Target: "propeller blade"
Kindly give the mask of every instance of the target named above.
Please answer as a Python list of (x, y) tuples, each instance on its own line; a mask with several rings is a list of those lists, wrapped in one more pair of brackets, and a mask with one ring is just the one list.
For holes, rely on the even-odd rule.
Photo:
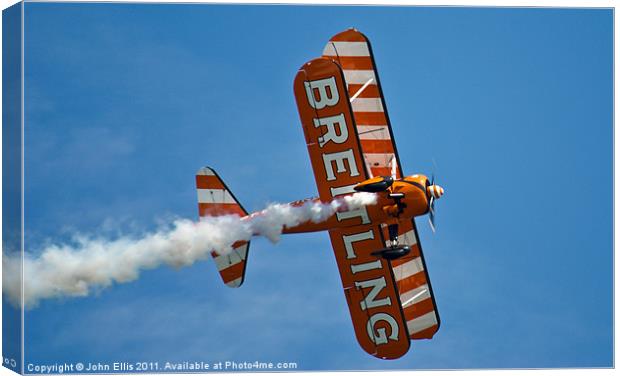
[(435, 227), (435, 213), (434, 208), (435, 200), (433, 196), (431, 196), (429, 204), (429, 224), (434, 234), (436, 230)]
[[(434, 234), (436, 230), (435, 223), (435, 211), (434, 207), (435, 203), (435, 196), (431, 195), (429, 203), (429, 224)], [(433, 168), (430, 185), (433, 186), (435, 185), (435, 171), (437, 170), (437, 166), (434, 156), (432, 159)]]

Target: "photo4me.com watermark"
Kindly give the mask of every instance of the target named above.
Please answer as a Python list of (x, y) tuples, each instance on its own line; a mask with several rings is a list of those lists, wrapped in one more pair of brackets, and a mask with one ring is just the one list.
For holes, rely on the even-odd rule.
[(194, 361), (172, 362), (168, 361), (162, 362), (96, 362), (55, 363), (47, 364), (25, 363), (25, 374), (53, 374), (76, 373), (104, 373), (161, 372), (171, 372), (175, 373), (182, 372), (228, 371), (251, 370), (294, 370), (298, 369), (298, 362), (267, 362), (255, 360), (256, 361), (232, 361), (231, 360), (214, 362)]

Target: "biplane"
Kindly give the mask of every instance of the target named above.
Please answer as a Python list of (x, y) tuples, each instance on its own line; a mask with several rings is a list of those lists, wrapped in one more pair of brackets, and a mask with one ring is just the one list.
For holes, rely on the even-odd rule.
[[(309, 61), (300, 68), (294, 80), (294, 91), (319, 196), (310, 200), (326, 202), (357, 192), (374, 192), (377, 196), (377, 203), (353, 210), (339, 211), (325, 221), (318, 223), (310, 222), (284, 229), (283, 233), (327, 231), (330, 237), (357, 339), (362, 348), (368, 353), (382, 359), (397, 359), (409, 350), (411, 340), (430, 339), (439, 329), (440, 321), (414, 218), (428, 213), (434, 231), (434, 202), (443, 195), (443, 189), (423, 174), (403, 175), (370, 43), (366, 36), (354, 29), (349, 29), (332, 37), (325, 47), (322, 56)], [(244, 217), (249, 215), (213, 169), (204, 166), (196, 175), (200, 217), (234, 214)], [(232, 288), (243, 284), (250, 242), (240, 241), (232, 245), (233, 251), (228, 254), (212, 253), (223, 282)]]

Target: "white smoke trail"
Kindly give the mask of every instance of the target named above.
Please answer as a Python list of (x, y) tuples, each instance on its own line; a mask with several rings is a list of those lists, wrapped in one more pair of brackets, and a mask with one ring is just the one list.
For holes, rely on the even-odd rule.
[[(92, 290), (109, 287), (114, 283), (126, 283), (137, 279), (142, 270), (152, 269), (165, 264), (177, 268), (191, 265), (197, 261), (207, 259), (212, 249), (222, 254), (232, 251), (231, 245), (238, 240), (249, 240), (254, 235), (265, 236), (273, 242), (278, 241), (284, 227), (291, 227), (310, 221), (317, 223), (327, 219), (338, 210), (353, 210), (376, 202), (376, 195), (369, 193), (357, 193), (328, 203), (309, 201), (300, 206), (285, 204), (271, 204), (258, 215), (243, 219), (235, 215), (215, 217), (204, 217), (198, 222), (182, 219), (176, 220), (166, 229), (147, 234), (138, 238), (129, 236), (112, 240), (89, 237), (78, 237), (74, 245), (53, 245), (44, 248), (36, 258), (26, 252), (24, 263), (24, 308), (35, 308), (41, 299), (88, 296)], [(21, 299), (20, 254), (3, 254), (3, 292), (11, 303), (19, 307)]]

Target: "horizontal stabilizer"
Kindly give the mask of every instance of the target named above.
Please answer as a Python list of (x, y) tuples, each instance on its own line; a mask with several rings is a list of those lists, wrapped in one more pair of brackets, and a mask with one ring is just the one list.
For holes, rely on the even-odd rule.
[[(215, 171), (208, 167), (203, 167), (196, 173), (196, 182), (199, 213), (200, 217), (211, 216), (238, 215), (242, 217), (247, 215), (247, 213)], [(224, 283), (230, 287), (239, 287), (243, 282), (245, 273), (247, 258), (250, 242), (244, 241), (239, 241), (232, 245), (233, 250), (227, 254), (220, 254), (214, 251), (211, 252), (219, 272)]]

